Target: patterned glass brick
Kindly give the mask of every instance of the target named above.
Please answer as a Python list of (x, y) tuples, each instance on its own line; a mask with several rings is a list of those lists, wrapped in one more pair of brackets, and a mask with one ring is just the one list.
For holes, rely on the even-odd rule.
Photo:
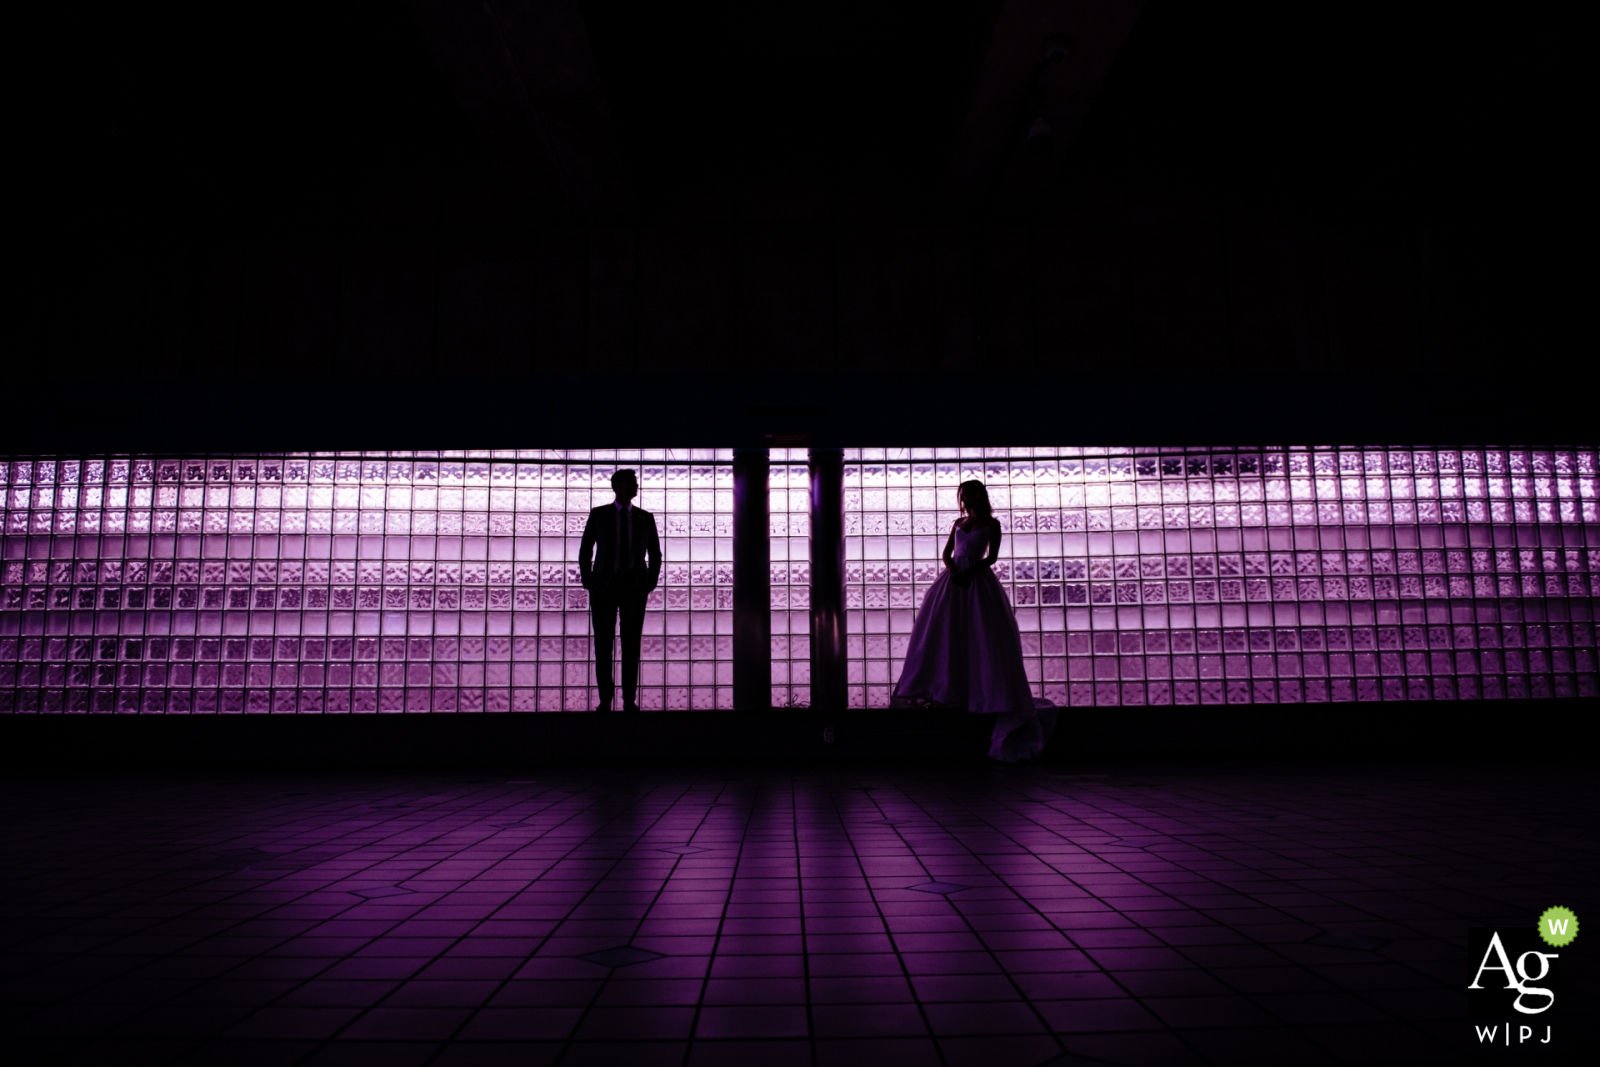
[[(587, 709), (595, 703), (587, 599), (578, 585), (574, 554), (589, 507), (610, 498), (609, 475), (621, 465), (639, 470), (643, 505), (658, 514), (667, 559), (695, 566), (681, 604), (653, 595), (647, 612), (643, 705), (663, 708), (662, 666), (684, 666), (684, 707), (717, 707), (731, 704), (731, 452), (660, 450), (532, 453), (511, 462), (477, 452), (300, 456), (4, 458), (0, 473), (0, 708), (41, 713), (391, 713)], [(41, 674), (41, 654), (23, 634), (118, 632), (139, 639), (57, 637), (58, 664)], [(799, 608), (808, 602), (804, 569), (788, 576)], [(46, 553), (30, 560), (25, 534), (46, 535)], [(524, 674), (552, 670), (529, 689)]]
[[(1592, 558), (1600, 546), (1596, 449), (1212, 449), (1009, 449), (1001, 464), (979, 449), (861, 449), (846, 454), (848, 656), (853, 707), (882, 704), (904, 661), (904, 641), (923, 587), (909, 600), (897, 592), (896, 561), (909, 561), (918, 584), (932, 580), (955, 509), (954, 490), (966, 478), (984, 479), (1007, 537), (995, 572), (1013, 602), (1036, 695), (1070, 706), (1152, 703), (1290, 703), (1365, 700), (1472, 699), (1594, 691)], [(1161, 657), (1139, 657), (1119, 647), (1096, 653), (1121, 659), (1122, 669), (1075, 671), (1072, 658), (1052, 660), (1050, 641), (1104, 633), (1162, 635)], [(1237, 680), (1223, 644), (1224, 628), (1244, 624), (1263, 635), (1276, 657), (1245, 649)], [(1472, 622), (1513, 618), (1516, 626), (1480, 640)], [(1533, 624), (1571, 644), (1536, 649)], [(1146, 683), (1126, 681), (1143, 658)]]
[[(0, 458), (0, 710), (35, 714), (393, 713), (580, 710), (593, 706), (589, 619), (572, 556), (590, 505), (609, 499), (609, 474), (623, 464), (640, 471), (641, 505), (657, 513), (668, 564), (648, 610), (640, 700), (646, 708), (717, 708), (731, 705), (731, 471), (727, 452), (653, 450), (507, 454), (480, 452), (297, 456)], [(996, 571), (1018, 614), (1027, 673), (1038, 695), (1068, 706), (1594, 696), (1597, 682), (1593, 605), (1600, 490), (1594, 447), (1550, 449), (875, 449), (848, 454), (845, 492), (850, 701), (858, 707), (888, 704), (917, 607), (936, 576), (960, 480), (984, 479), (1008, 537)], [(809, 535), (805, 453), (773, 453), (770, 512), (774, 702), (809, 703)]]

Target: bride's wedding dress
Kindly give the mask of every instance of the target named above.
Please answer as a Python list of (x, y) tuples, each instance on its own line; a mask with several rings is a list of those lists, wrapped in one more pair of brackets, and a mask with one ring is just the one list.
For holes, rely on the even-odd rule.
[[(977, 565), (987, 550), (991, 534), (983, 525), (970, 531), (957, 527), (954, 532), (953, 562), (929, 588), (915, 621), (896, 696), (966, 709), (971, 712), (997, 715), (989, 755), (1007, 763), (1039, 757), (1055, 724), (1057, 710), (1046, 701), (1035, 701), (1024, 670), (1019, 630), (1007, 595), (989, 568)], [(952, 577), (958, 571), (969, 580), (959, 585)]]

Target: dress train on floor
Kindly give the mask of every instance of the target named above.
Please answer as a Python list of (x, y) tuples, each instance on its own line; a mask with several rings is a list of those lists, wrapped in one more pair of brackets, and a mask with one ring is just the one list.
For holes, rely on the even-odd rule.
[(914, 624), (896, 696), (996, 716), (989, 754), (1000, 761), (1012, 762), (1039, 758), (1058, 719), (1057, 710), (1048, 700), (1035, 699), (1023, 665), (1020, 634), (1012, 607), (998, 580), (987, 567), (971, 566), (988, 544), (989, 531), (980, 528), (970, 532), (957, 528), (953, 561), (966, 580), (958, 584), (949, 568), (929, 587)]

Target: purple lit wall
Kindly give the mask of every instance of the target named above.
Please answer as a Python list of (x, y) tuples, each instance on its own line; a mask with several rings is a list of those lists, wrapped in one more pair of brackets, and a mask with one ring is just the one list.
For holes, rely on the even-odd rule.
[[(197, 457), (0, 458), (0, 711), (164, 713), (577, 711), (595, 707), (589, 614), (573, 561), (587, 509), (610, 500), (609, 475), (621, 465), (640, 470), (643, 506), (657, 513), (667, 560), (647, 617), (640, 703), (649, 710), (732, 707), (732, 471), (725, 449)], [(1008, 535), (996, 570), (1015, 605), (1035, 693), (1063, 705), (1251, 703), (1596, 695), (1593, 601), (1600, 539), (1595, 449), (856, 449), (846, 455), (847, 607), (851, 705), (887, 706), (917, 605), (936, 575), (960, 480), (984, 479)], [(810, 704), (808, 475), (804, 450), (774, 450), (769, 478), (773, 705)]]
[(1087, 448), (863, 449), (846, 453), (847, 606), (851, 706), (886, 706), (898, 677), (916, 608), (937, 573), (961, 480), (983, 479), (1007, 534), (996, 570), (1016, 609), (1034, 692), (1061, 705), (1215, 704), (1596, 695), (1593, 601), (1600, 564), (1600, 507), (1594, 447), (1556, 450), (1333, 447), (1182, 450)]
[(810, 542), (809, 538), (810, 482), (807, 449), (770, 449), (769, 494), (771, 594), (772, 616), (772, 706), (810, 706)]
[(667, 563), (646, 617), (640, 702), (651, 709), (731, 707), (731, 453), (708, 450), (645, 451), (392, 453), (174, 458), (128, 456), (0, 459), (0, 485), (5, 487), (0, 585), (0, 710), (21, 712), (441, 712), (586, 710), (595, 707), (590, 619), (574, 561), (588, 508), (610, 500), (609, 475), (621, 465), (639, 470), (642, 505), (656, 513)]

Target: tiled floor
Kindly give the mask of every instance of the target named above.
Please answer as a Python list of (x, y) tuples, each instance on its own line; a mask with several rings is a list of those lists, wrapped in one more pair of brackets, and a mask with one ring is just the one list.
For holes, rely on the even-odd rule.
[(1465, 928), (1528, 924), (1551, 903), (1594, 915), (1596, 788), (1587, 770), (1414, 766), (1250, 766), (635, 770), (10, 779), (4, 782), (1, 1017), (8, 1063), (290, 1065), (789, 1065), (1290, 1064), (1452, 1061), (1465, 1055)]

